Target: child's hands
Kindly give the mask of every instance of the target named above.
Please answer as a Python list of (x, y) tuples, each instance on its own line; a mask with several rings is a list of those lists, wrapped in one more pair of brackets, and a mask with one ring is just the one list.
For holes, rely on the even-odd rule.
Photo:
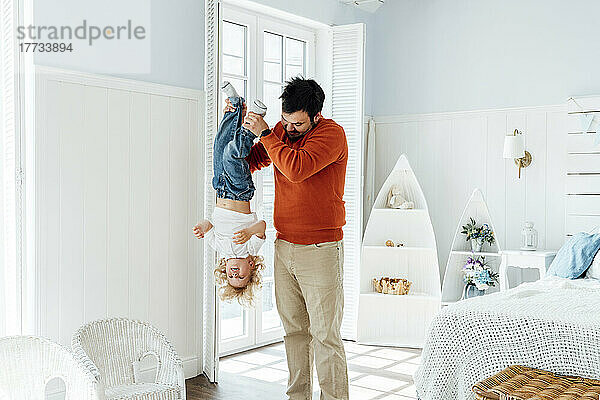
[(199, 224), (195, 226), (194, 225), (193, 231), (194, 235), (199, 239), (203, 238), (205, 233), (203, 230), (201, 225)]
[(266, 239), (265, 232), (266, 228), (266, 224), (264, 220), (260, 220), (246, 228), (236, 232), (234, 232), (233, 241), (236, 244), (242, 244), (247, 242), (254, 235), (262, 239)]
[[(223, 112), (225, 113), (229, 112), (233, 112), (237, 109), (231, 103), (229, 99), (226, 99), (226, 105)], [(243, 104), (242, 117), (245, 117), (247, 112), (247, 107), (245, 101)]]
[(268, 124), (264, 121), (264, 118), (260, 115), (250, 112), (244, 119), (243, 126), (252, 132), (256, 137), (260, 136), (263, 131), (269, 128)]
[(209, 231), (212, 227), (212, 223), (211, 225), (209, 221), (204, 220), (193, 227), (193, 232), (195, 236), (199, 239), (205, 238), (204, 237), (205, 233)]
[(250, 228), (246, 228), (236, 232), (234, 232), (233, 241), (236, 244), (241, 244), (245, 243), (250, 239), (253, 234), (253, 233)]

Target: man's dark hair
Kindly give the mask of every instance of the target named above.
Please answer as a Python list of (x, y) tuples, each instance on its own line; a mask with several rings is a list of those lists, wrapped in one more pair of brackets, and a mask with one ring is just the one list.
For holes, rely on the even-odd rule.
[(287, 81), (280, 99), (282, 100), (282, 111), (287, 114), (293, 113), (299, 111), (306, 111), (312, 122), (314, 118), (322, 109), (325, 98), (325, 94), (323, 90), (317, 82), (311, 79), (306, 79), (302, 77), (295, 77)]

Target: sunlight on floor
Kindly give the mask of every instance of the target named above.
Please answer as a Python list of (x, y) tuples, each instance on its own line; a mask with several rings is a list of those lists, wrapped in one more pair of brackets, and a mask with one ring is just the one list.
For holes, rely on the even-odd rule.
[[(411, 375), (416, 371), (420, 362), (420, 349), (388, 348), (360, 345), (353, 342), (345, 342), (345, 346), (348, 363), (350, 386), (350, 399), (355, 400), (369, 400), (390, 399), (400, 400), (417, 399)], [(283, 343), (279, 343), (258, 349), (222, 358), (220, 362), (220, 374), (235, 374), (266, 383), (281, 385), (283, 394), (286, 386), (288, 373)], [(313, 399), (319, 399), (319, 389), (315, 370), (314, 375), (314, 390)]]

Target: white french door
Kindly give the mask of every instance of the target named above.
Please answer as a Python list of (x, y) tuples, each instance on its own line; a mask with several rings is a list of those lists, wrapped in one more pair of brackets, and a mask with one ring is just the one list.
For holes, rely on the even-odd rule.
[[(281, 104), (279, 97), (286, 80), (297, 75), (314, 76), (315, 33), (309, 29), (304, 29), (281, 23), (268, 17), (224, 5), (223, 9), (221, 71), (222, 80), (228, 80), (248, 102), (256, 98), (261, 99), (268, 107), (266, 120), (271, 128), (280, 120)], [(254, 174), (254, 181), (257, 189), (251, 205), (254, 211), (267, 222), (267, 239), (261, 251), (266, 267), (263, 273), (263, 288), (255, 302), (255, 309), (245, 310), (237, 303), (220, 302), (220, 333), (219, 354), (224, 355), (233, 353), (280, 340), (283, 336), (283, 329), (276, 309), (274, 292), (273, 271), (275, 230), (273, 226), (274, 183), (272, 166)]]

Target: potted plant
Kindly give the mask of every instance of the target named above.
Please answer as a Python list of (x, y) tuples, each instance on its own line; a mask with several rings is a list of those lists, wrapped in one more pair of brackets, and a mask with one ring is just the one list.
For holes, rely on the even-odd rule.
[(466, 235), (466, 240), (471, 242), (471, 250), (474, 252), (480, 252), (485, 242), (489, 243), (489, 246), (493, 244), (495, 240), (493, 231), (491, 229), (488, 224), (483, 224), (482, 226), (478, 226), (475, 220), (470, 216), (470, 221), (462, 227), (462, 234)]
[(498, 281), (499, 274), (490, 269), (488, 263), (483, 256), (468, 257), (466, 262), (462, 269), (464, 275), (463, 280), (465, 283), (462, 299), (465, 299), (483, 295), (488, 288), (495, 286)]

